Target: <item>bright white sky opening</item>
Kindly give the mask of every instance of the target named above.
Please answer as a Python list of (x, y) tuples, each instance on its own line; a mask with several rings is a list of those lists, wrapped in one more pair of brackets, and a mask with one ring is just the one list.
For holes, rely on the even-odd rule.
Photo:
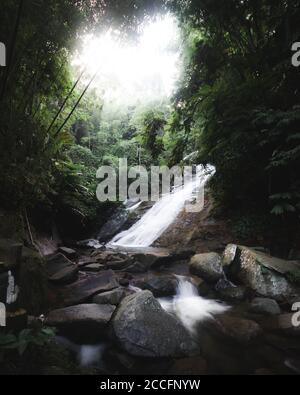
[[(139, 102), (145, 102), (153, 100), (159, 100), (171, 96), (175, 88), (175, 84), (179, 77), (180, 65), (179, 30), (175, 18), (169, 14), (141, 27), (141, 33), (137, 42), (133, 43), (123, 43), (110, 31), (97, 36), (91, 35), (83, 36), (84, 43), (82, 51), (76, 51), (72, 63), (77, 68), (86, 68), (86, 75), (91, 76), (98, 70), (97, 77), (91, 87), (96, 88), (105, 103), (133, 105)], [(89, 80), (85, 76), (85, 82)]]

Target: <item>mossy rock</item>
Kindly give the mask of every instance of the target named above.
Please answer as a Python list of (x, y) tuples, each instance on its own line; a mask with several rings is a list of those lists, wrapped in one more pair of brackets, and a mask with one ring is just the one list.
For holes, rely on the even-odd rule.
[(47, 279), (45, 261), (38, 252), (24, 247), (23, 253), (23, 257), (20, 269), (18, 282), (20, 289), (19, 304), (26, 309), (29, 314), (37, 315), (43, 312), (47, 305)]

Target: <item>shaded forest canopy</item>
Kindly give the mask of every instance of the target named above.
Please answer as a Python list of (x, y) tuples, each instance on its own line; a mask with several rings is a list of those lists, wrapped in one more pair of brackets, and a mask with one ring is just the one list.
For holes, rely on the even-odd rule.
[[(283, 251), (296, 241), (299, 224), (300, 200), (300, 100), (300, 70), (291, 65), (292, 44), (300, 40), (300, 0), (264, 0), (156, 0), (150, 1), (116, 0), (86, 1), (64, 0), (3, 0), (0, 21), (0, 41), (7, 45), (7, 67), (0, 67), (0, 183), (1, 187), (0, 206), (5, 209), (22, 210), (33, 209), (41, 206), (58, 215), (69, 213), (86, 227), (104, 218), (110, 207), (96, 201), (96, 169), (102, 164), (117, 165), (117, 158), (127, 156), (130, 164), (137, 164), (137, 147), (141, 147), (144, 164), (180, 164), (185, 155), (198, 150), (198, 163), (210, 163), (218, 169), (211, 183), (211, 190), (219, 212), (231, 217), (236, 231), (246, 237), (260, 234)], [(169, 12), (177, 18), (181, 33), (181, 54), (184, 65), (177, 89), (172, 99), (122, 109), (111, 107), (109, 111), (103, 112), (103, 103), (92, 89), (77, 84), (70, 62), (73, 49), (83, 32), (91, 32), (115, 25), (128, 40), (134, 40), (141, 22)]]

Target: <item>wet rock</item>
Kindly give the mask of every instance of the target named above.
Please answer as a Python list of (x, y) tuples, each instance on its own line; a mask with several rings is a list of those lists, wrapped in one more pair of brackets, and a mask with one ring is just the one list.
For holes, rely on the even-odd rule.
[(93, 263), (86, 265), (81, 269), (88, 272), (93, 272), (97, 273), (98, 272), (106, 269), (107, 268), (103, 265), (98, 263)]
[(297, 278), (299, 275), (299, 268), (296, 263), (272, 257), (264, 253), (242, 246), (238, 246), (237, 249), (235, 258), (230, 267), (229, 275), (233, 278), (250, 288), (261, 296), (278, 300), (283, 300), (299, 294), (299, 290), (288, 279), (292, 277)]
[(112, 216), (104, 225), (101, 229), (97, 237), (99, 241), (106, 242), (110, 241), (122, 228), (125, 224), (129, 216), (130, 212), (123, 207), (117, 209), (115, 213)]
[(199, 254), (192, 257), (189, 266), (191, 273), (199, 276), (205, 280), (209, 282), (215, 283), (224, 276), (221, 258), (219, 254), (215, 253), (205, 253), (203, 254)]
[(70, 285), (65, 286), (60, 293), (60, 299), (63, 300), (65, 305), (75, 305), (80, 303), (84, 303), (88, 299), (101, 292), (109, 291), (119, 287), (119, 285), (114, 274), (111, 270), (106, 270), (96, 275), (87, 275), (81, 278), (76, 282)]
[(61, 253), (67, 257), (71, 259), (76, 258), (77, 256), (77, 252), (74, 250), (70, 248), (66, 247), (61, 247), (57, 250)]
[(219, 317), (215, 318), (214, 322), (210, 323), (213, 330), (218, 333), (230, 339), (239, 343), (248, 343), (256, 339), (262, 332), (261, 327), (255, 322), (251, 320), (244, 319), (233, 316), (228, 315), (224, 315)]
[(179, 320), (172, 315), (165, 312), (159, 303), (149, 291), (144, 291), (127, 297), (123, 300), (113, 316), (112, 323), (112, 331), (120, 346), (131, 355), (143, 357), (176, 357), (192, 355), (198, 352), (197, 347), (187, 331), (182, 325)]
[(51, 311), (47, 316), (45, 321), (46, 325), (58, 328), (60, 332), (65, 334), (74, 333), (79, 337), (88, 336), (92, 336), (93, 334), (97, 334), (99, 339), (106, 328), (110, 320), (115, 309), (115, 306), (94, 304), (81, 304)]
[(150, 276), (142, 280), (135, 281), (134, 284), (135, 286), (144, 290), (148, 290), (152, 292), (155, 297), (159, 297), (172, 296), (176, 294), (176, 290), (178, 282), (174, 276), (168, 275), (153, 275), (155, 276)]
[(245, 299), (247, 294), (247, 291), (245, 287), (241, 286), (237, 286), (231, 282), (225, 279), (220, 279), (217, 284), (216, 283), (215, 289), (220, 296), (221, 297), (226, 300), (233, 301), (238, 300), (236, 301), (241, 301)]
[(0, 239), (0, 273), (6, 271), (11, 270), (20, 264), (22, 256), (22, 254), (23, 244), (10, 239)]
[(267, 298), (254, 298), (251, 303), (249, 311), (254, 312), (252, 313), (271, 315), (277, 315), (281, 314), (281, 310), (278, 304), (275, 300)]
[(53, 256), (49, 257), (46, 264), (46, 271), (48, 276), (48, 280), (56, 284), (68, 284), (73, 282), (77, 280), (78, 274), (78, 267), (62, 254), (58, 253)]
[(126, 295), (125, 290), (121, 288), (117, 288), (117, 289), (99, 294), (94, 296), (93, 299), (93, 303), (99, 304), (103, 304), (118, 305), (121, 301)]

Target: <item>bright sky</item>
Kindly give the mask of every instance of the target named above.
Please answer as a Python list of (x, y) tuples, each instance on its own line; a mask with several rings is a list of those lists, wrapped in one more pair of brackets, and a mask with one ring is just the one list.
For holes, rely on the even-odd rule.
[(163, 98), (171, 95), (179, 73), (179, 34), (176, 21), (171, 15), (159, 18), (153, 22), (142, 27), (138, 43), (122, 43), (109, 31), (98, 36), (85, 35), (83, 50), (76, 54), (73, 61), (73, 66), (86, 67), (88, 76), (92, 75), (99, 69), (97, 78), (93, 84), (97, 89), (106, 102), (111, 101), (118, 103), (134, 104), (138, 100), (144, 101)]

